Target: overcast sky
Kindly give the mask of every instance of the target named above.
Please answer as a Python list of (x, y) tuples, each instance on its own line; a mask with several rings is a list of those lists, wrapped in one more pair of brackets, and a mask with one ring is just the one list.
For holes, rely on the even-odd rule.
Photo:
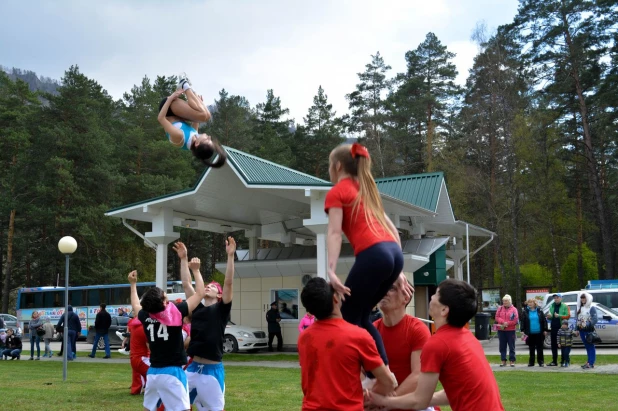
[(319, 86), (323, 87), (338, 114), (347, 112), (346, 94), (352, 92), (358, 80), (356, 73), (363, 71), (371, 55), (379, 51), (388, 65), (392, 66), (391, 75), (405, 70), (404, 52), (416, 48), (431, 30), (457, 56), (454, 61), (459, 71), (458, 81), (463, 84), (478, 48), (469, 38), (478, 21), (484, 21), (490, 29), (512, 21), (517, 9), (518, 0), (319, 0), (315, 1), (275, 0), (250, 1), (246, 0), (142, 0), (0, 0), (0, 65), (35, 71), (39, 75), (60, 79), (70, 65), (77, 64), (82, 72), (99, 82), (114, 98), (119, 98), (145, 76), (172, 75), (185, 71), (196, 89), (211, 104), (222, 88), (248, 98), (252, 106), (264, 100), (267, 89), (272, 88), (295, 120), (301, 123)]

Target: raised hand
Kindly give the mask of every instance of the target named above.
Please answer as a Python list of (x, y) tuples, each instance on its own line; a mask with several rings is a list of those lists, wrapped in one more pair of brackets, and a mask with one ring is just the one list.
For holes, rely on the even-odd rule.
[(196, 257), (195, 257), (191, 259), (189, 263), (189, 268), (194, 272), (199, 271), (201, 263), (200, 259)]
[(128, 280), (130, 284), (133, 284), (137, 283), (137, 272), (135, 269), (128, 274)]
[(398, 287), (402, 290), (406, 298), (406, 300), (411, 301), (414, 292), (414, 288), (411, 286), (403, 272), (401, 272), (396, 282)]
[(226, 241), (226, 252), (228, 256), (232, 256), (233, 257), (236, 250), (236, 243), (234, 238), (230, 236), (229, 236)]
[(187, 258), (187, 249), (183, 242), (177, 241), (172, 248), (177, 254), (180, 259), (184, 259)]

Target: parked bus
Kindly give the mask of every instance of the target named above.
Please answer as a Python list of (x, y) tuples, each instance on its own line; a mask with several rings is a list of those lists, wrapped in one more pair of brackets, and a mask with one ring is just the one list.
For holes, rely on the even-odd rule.
[[(130, 284), (125, 284), (119, 284), (84, 286), (69, 287), (69, 305), (73, 306), (73, 311), (79, 316), (82, 326), (82, 338), (86, 337), (89, 326), (93, 325), (101, 303), (107, 304), (106, 310), (112, 315), (118, 315), (118, 310), (121, 308), (127, 312), (131, 312), (130, 293)], [(29, 323), (35, 310), (41, 315), (49, 317), (54, 327), (64, 313), (65, 301), (65, 287), (34, 287), (32, 288), (22, 288), (18, 290), (16, 312), (18, 320), (23, 325), (23, 333), (29, 335)], [(184, 296), (181, 281), (168, 281), (167, 292), (171, 299)], [(137, 284), (138, 295), (142, 295), (147, 289), (156, 286), (155, 282), (142, 282)]]

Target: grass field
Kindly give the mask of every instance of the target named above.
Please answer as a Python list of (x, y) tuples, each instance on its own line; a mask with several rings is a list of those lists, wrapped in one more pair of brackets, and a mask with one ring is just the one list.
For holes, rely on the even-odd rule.
[[(67, 383), (62, 381), (62, 362), (1, 361), (0, 368), (3, 376), (0, 385), (0, 394), (3, 404), (13, 404), (22, 409), (37, 410), (141, 410), (142, 397), (129, 395), (130, 375), (130, 364), (96, 363), (77, 362), (69, 364)], [(602, 394), (613, 392), (618, 384), (618, 375), (603, 375), (587, 373), (535, 373), (516, 371), (495, 373), (506, 411), (538, 409), (567, 411), (572, 410), (600, 410), (615, 409), (615, 396)], [(299, 369), (283, 369), (260, 367), (226, 367), (226, 410), (231, 411), (278, 411), (299, 410), (302, 400)]]

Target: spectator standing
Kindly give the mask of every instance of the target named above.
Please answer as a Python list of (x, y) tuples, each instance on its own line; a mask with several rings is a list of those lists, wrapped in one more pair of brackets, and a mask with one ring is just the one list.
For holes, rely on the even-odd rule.
[(568, 327), (568, 320), (562, 320), (562, 326), (558, 333), (558, 346), (561, 350), (561, 367), (570, 367), (570, 352), (572, 347), (573, 335), (576, 333)]
[(40, 337), (37, 331), (43, 326), (43, 322), (38, 312), (34, 311), (32, 314), (32, 318), (29, 324), (30, 339), (31, 353), (29, 360), (33, 360), (34, 354), (34, 348), (36, 344), (37, 354), (36, 360), (40, 360)]
[(554, 301), (551, 304), (547, 316), (551, 330), (551, 340), (552, 362), (547, 365), (550, 366), (557, 366), (558, 352), (558, 343), (557, 338), (558, 332), (561, 327), (562, 320), (568, 320), (570, 316), (569, 310), (567, 305), (562, 303), (562, 295), (556, 292), (553, 296)]
[(274, 300), (271, 304), (271, 308), (266, 314), (266, 318), (268, 325), (269, 340), (268, 345), (270, 353), (273, 351), (272, 344), (274, 337), (277, 337), (277, 351), (282, 351), (282, 346), (283, 344), (280, 324), (281, 318), (280, 314), (277, 308), (278, 303)]
[[(70, 304), (68, 307), (68, 318), (67, 327), (68, 331), (67, 340), (68, 347), (61, 347), (61, 354), (63, 349), (68, 349), (67, 356), (68, 360), (70, 361), (76, 358), (76, 342), (78, 333), (81, 333), (81, 322), (78, 315), (73, 311), (73, 308)], [(64, 313), (60, 318), (57, 325), (57, 329), (63, 330), (64, 323), (65, 319)]]
[(587, 352), (587, 363), (582, 366), (583, 369), (589, 369), (594, 368), (594, 364), (596, 360), (596, 349), (594, 343), (586, 338), (590, 333), (595, 332), (595, 326), (598, 320), (596, 308), (592, 306), (593, 298), (591, 294), (583, 292), (580, 296), (577, 306), (577, 311), (576, 332), (581, 338)]
[(44, 316), (44, 321), (43, 328), (45, 332), (43, 336), (45, 347), (44, 357), (52, 358), (53, 352), (51, 350), (51, 346), (50, 344), (53, 337), (54, 332), (54, 328), (48, 316)]
[(515, 330), (519, 320), (518, 310), (512, 303), (512, 299), (509, 294), (505, 294), (502, 300), (504, 304), (496, 310), (495, 321), (498, 325), (499, 349), (501, 357), (501, 367), (506, 366), (507, 361), (506, 352), (507, 346), (508, 344), (510, 366), (514, 367), (516, 362), (515, 343)]
[(299, 328), (298, 326), (299, 332), (305, 331), (304, 330), (314, 323), (315, 319), (314, 315), (308, 312), (307, 312), (305, 316), (303, 317), (299, 323)]
[(527, 337), (526, 342), (529, 348), (529, 359), (528, 366), (533, 367), (535, 363), (535, 351), (536, 353), (536, 358), (540, 367), (544, 367), (544, 356), (543, 347), (545, 336), (547, 333), (547, 321), (540, 308), (536, 299), (532, 298), (527, 301), (527, 305), (522, 315), (521, 322), (522, 333)]
[(97, 348), (100, 337), (103, 339), (105, 346), (105, 356), (102, 358), (108, 359), (111, 355), (110, 351), (109, 338), (108, 333), (111, 326), (111, 315), (107, 312), (105, 303), (101, 303), (99, 311), (96, 316), (94, 325), (95, 329), (95, 336), (91, 353), (89, 356), (91, 358), (95, 358)]

